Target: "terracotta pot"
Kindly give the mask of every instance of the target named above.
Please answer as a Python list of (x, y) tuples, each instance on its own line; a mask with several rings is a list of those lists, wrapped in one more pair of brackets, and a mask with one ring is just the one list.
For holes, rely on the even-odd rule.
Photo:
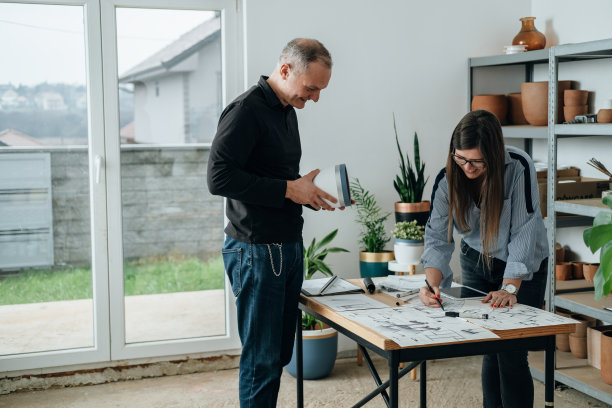
[(593, 282), (593, 279), (597, 270), (599, 266), (599, 264), (588, 264), (588, 263), (583, 265), (583, 272), (585, 280), (589, 282)]
[[(548, 81), (542, 81), (540, 82), (525, 82), (521, 84), (521, 88), (523, 112), (527, 121), (532, 125), (537, 126), (543, 126), (548, 124)], [(564, 91), (571, 88), (571, 81), (558, 81), (558, 112), (557, 123), (563, 122), (563, 110), (561, 109)]]
[(557, 280), (570, 280), (572, 277), (572, 266), (570, 262), (564, 262), (557, 264), (555, 267), (555, 276)]
[(604, 331), (612, 330), (612, 325), (604, 325), (606, 326), (592, 327), (587, 328), (587, 363), (597, 369), (601, 369), (601, 336)]
[(586, 335), (583, 337), (576, 336), (575, 334), (569, 334), (569, 341), (570, 349), (573, 355), (578, 358), (583, 359), (587, 359), (587, 350)]
[(584, 278), (583, 269), (585, 262), (572, 262), (572, 275), (573, 279), (582, 279)]
[(612, 330), (608, 330), (601, 333), (601, 374), (603, 381), (608, 384), (612, 385)]
[(597, 122), (600, 123), (612, 123), (612, 109), (600, 109), (597, 114)]
[(580, 105), (578, 106), (564, 106), (563, 109), (565, 121), (570, 121), (574, 120), (577, 115), (583, 115), (587, 114), (588, 110), (588, 105)]
[(569, 338), (569, 334), (565, 333), (566, 334), (557, 334), (556, 337), (556, 347), (561, 351), (568, 352), (570, 351)]
[(522, 104), (522, 100), (521, 93), (511, 93), (507, 95), (509, 104), (508, 109), (508, 117), (511, 124), (518, 125), (528, 124), (523, 112)]
[(472, 100), (471, 107), (472, 111), (479, 110), (484, 110), (488, 111), (492, 113), (496, 116), (500, 123), (503, 123), (506, 117), (508, 109), (508, 103), (506, 95), (500, 94), (484, 94), (482, 95), (475, 95)]
[(589, 94), (587, 90), (582, 90), (568, 89), (564, 91), (564, 106), (576, 106), (587, 105), (588, 95)]
[(565, 250), (561, 244), (557, 243), (555, 243), (555, 264), (558, 264), (565, 261)]
[(579, 314), (570, 314), (570, 318), (575, 320), (580, 323), (576, 324), (574, 333), (571, 333), (579, 337), (586, 337), (587, 327), (594, 327), (596, 323), (595, 319)]
[(520, 19), (522, 24), (521, 29), (517, 35), (513, 38), (512, 45), (527, 45), (527, 51), (542, 49), (546, 46), (546, 39), (545, 35), (537, 30), (534, 23), (535, 17), (524, 17)]

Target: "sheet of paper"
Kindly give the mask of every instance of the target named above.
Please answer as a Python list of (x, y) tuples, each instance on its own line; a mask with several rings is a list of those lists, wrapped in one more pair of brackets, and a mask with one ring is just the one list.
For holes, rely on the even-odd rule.
[(325, 278), (320, 278), (314, 279), (304, 280), (302, 284), (302, 290), (305, 290), (307, 294), (316, 294), (320, 293), (320, 291), (329, 280), (333, 278), (327, 277)]
[(363, 294), (348, 294), (344, 295), (334, 295), (316, 298), (317, 302), (324, 304), (337, 311), (344, 311), (364, 309), (372, 309), (385, 308), (389, 306)]
[(473, 340), (499, 338), (494, 333), (472, 324), (462, 319), (444, 317), (440, 309), (423, 306), (426, 310), (422, 311), (412, 305), (406, 305), (402, 307), (371, 310), (358, 310), (341, 312), (340, 314), (347, 318), (359, 323), (378, 332), (382, 335), (392, 340), (402, 347), (432, 344), (457, 342)]

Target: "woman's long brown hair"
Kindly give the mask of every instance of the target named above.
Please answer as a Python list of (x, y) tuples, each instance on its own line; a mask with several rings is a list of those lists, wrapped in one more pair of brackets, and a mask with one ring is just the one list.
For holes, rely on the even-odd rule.
[(480, 232), (482, 252), (486, 259), (487, 265), (490, 266), (490, 253), (495, 247), (504, 200), (504, 183), (505, 151), (502, 131), (500, 123), (492, 113), (483, 110), (471, 111), (463, 117), (454, 130), (450, 144), (446, 167), (446, 172), (449, 189), (449, 212), (448, 239), (450, 243), (452, 235), (453, 219), (455, 219), (460, 232), (467, 232), (469, 228), (467, 219), (470, 207), (474, 199), (469, 186), (470, 181), (452, 157), (455, 150), (466, 150), (478, 148), (482, 154), (485, 165), (485, 169), (480, 190)]

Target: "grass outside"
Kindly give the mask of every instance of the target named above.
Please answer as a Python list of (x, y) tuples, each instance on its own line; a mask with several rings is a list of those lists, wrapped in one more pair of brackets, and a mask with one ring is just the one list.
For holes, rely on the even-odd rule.
[[(221, 289), (224, 284), (224, 269), (221, 257), (204, 261), (194, 258), (165, 257), (167, 258), (149, 258), (124, 263), (125, 296)], [(6, 305), (92, 298), (92, 274), (90, 268), (67, 268), (60, 270), (26, 270), (16, 275), (0, 279), (0, 305)]]

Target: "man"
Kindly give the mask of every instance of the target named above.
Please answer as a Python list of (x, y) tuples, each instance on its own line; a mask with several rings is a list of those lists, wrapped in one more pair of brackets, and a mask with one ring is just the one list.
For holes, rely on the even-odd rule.
[(208, 164), (208, 186), (211, 193), (227, 197), (226, 214), (229, 220), (225, 230), (227, 238), (222, 252), (226, 271), (236, 299), (239, 333), (243, 347), (240, 362), (239, 394), (241, 407), (275, 407), (283, 368), (291, 359), (297, 316), (297, 305), (303, 277), (302, 204), (317, 209), (334, 210), (323, 198), (335, 203), (336, 199), (315, 186), (312, 181), (320, 170), (314, 170), (301, 178), (299, 174), (301, 147), (295, 108), (302, 109), (309, 100), (317, 102), (321, 91), (326, 88), (331, 77), (332, 59), (326, 48), (318, 40), (299, 38), (291, 41), (286, 45), (270, 78), (262, 76), (257, 84), (233, 101), (221, 115), (216, 136), (213, 141)]

